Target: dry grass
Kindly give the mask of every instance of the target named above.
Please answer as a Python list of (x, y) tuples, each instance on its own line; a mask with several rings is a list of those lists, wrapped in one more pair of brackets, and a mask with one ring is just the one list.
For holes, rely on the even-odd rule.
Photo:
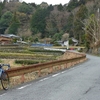
[(15, 64), (15, 59), (1, 59), (2, 62), (0, 63), (9, 64), (10, 64), (11, 68), (23, 66), (20, 64)]

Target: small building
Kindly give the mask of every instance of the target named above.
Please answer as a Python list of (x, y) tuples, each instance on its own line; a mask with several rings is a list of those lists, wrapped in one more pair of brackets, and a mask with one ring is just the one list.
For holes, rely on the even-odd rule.
[(0, 44), (3, 45), (7, 44), (11, 44), (11, 40), (13, 39), (6, 37), (0, 36)]
[(8, 34), (4, 35), (5, 34), (0, 34), (0, 44), (3, 45), (7, 45), (12, 43), (12, 41), (14, 38), (19, 39), (20, 37), (12, 34)]

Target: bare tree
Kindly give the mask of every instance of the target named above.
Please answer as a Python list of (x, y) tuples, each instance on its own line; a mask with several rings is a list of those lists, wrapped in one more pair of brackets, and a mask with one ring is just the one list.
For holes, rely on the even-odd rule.
[(95, 16), (93, 13), (89, 18), (90, 19), (86, 19), (84, 23), (83, 23), (85, 27), (83, 28), (85, 31), (85, 33), (90, 35), (91, 36), (90, 47), (94, 48), (93, 49), (93, 52), (97, 53), (98, 49), (100, 46), (100, 21), (99, 17)]

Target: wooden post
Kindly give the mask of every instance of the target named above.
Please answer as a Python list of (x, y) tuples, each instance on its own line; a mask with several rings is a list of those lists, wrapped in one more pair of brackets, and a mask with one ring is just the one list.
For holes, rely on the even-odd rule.
[(65, 65), (65, 68), (69, 67), (68, 66), (67, 62)]
[(25, 79), (24, 74), (22, 74), (21, 77), (21, 83), (24, 83)]
[(39, 69), (38, 73), (38, 77), (42, 76), (41, 75), (41, 69)]
[(53, 66), (51, 66), (50, 69), (50, 73), (54, 72), (53, 71)]

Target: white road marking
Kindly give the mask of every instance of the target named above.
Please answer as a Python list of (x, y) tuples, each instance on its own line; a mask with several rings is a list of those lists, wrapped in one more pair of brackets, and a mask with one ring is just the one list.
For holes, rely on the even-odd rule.
[(38, 81), (40, 82), (44, 81), (52, 77), (55, 77), (66, 72), (67, 71), (63, 71), (63, 72), (58, 73), (48, 77), (40, 80)]
[(39, 79), (40, 82), (46, 80), (50, 78), (48, 77), (40, 80)]
[[(63, 72), (58, 73), (46, 78), (44, 78), (38, 81), (39, 82), (45, 81), (46, 80), (50, 78), (51, 77), (55, 77), (66, 72), (67, 71), (63, 71)], [(30, 84), (17, 88), (19, 90), (27, 87), (33, 84)]]
[(27, 87), (31, 85), (32, 84), (28, 84), (28, 85), (23, 86), (16, 89), (20, 89), (19, 90)]
[(66, 72), (67, 71), (64, 71), (60, 73), (62, 73), (62, 74)]
[(58, 73), (53, 75), (51, 76), (54, 77), (60, 75), (62, 73)]
[(0, 95), (1, 96), (7, 95), (6, 94), (5, 92), (4, 94)]

